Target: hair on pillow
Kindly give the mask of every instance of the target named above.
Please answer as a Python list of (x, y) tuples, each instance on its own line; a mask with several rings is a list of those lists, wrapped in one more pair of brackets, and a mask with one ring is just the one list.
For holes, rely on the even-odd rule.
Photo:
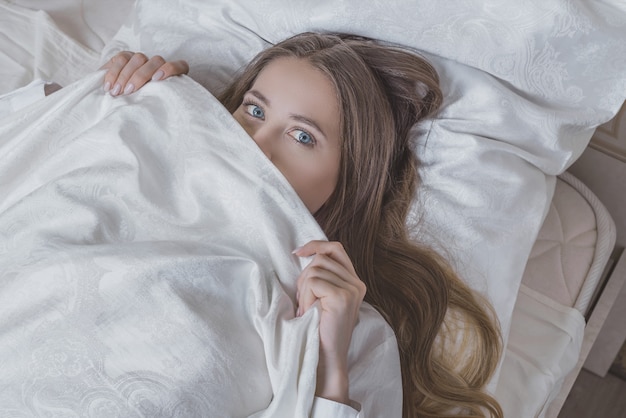
[(445, 253), (461, 275), (472, 286), (487, 295), (494, 306), (506, 338), (524, 267), (552, 197), (556, 176), (574, 162), (584, 150), (595, 128), (613, 117), (626, 99), (626, 5), (620, 0), (581, 3), (568, 0), (472, 0), (461, 2), (446, 2), (393, 0), (387, 2), (329, 1), (299, 4), (285, 0), (248, 2), (225, 0), (138, 0), (133, 15), (104, 50), (102, 62), (121, 49), (139, 50), (149, 55), (158, 54), (170, 59), (185, 59), (191, 64), (190, 76), (215, 94), (230, 80), (236, 71), (267, 45), (304, 31), (348, 32), (397, 44), (423, 54), (438, 69), (445, 98), (440, 114), (415, 128), (415, 149), (421, 161), (422, 185), (414, 206), (415, 238), (438, 248)]

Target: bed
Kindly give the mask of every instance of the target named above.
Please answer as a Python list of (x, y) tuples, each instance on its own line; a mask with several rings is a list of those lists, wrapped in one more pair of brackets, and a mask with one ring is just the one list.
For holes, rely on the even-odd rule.
[[(313, 6), (294, 5), (288, 2), (261, 2), (137, 0), (100, 1), (62, 0), (1, 0), (0, 7), (1, 74), (0, 94), (22, 87), (36, 79), (53, 80), (68, 87), (66, 111), (82, 90), (95, 89), (98, 75), (92, 72), (117, 51), (129, 49), (190, 62), (190, 78), (213, 93), (231, 78), (234, 72), (265, 46), (293, 34), (309, 30), (341, 31), (361, 34), (416, 50), (433, 62), (441, 77), (446, 102), (440, 115), (415, 128), (415, 150), (421, 160), (422, 187), (413, 209), (413, 236), (443, 252), (468, 283), (492, 302), (503, 332), (507, 349), (500, 368), (488, 388), (501, 401), (507, 417), (545, 416), (565, 377), (577, 366), (585, 328), (584, 316), (615, 241), (608, 217), (597, 204), (588, 219), (592, 225), (605, 224), (592, 243), (591, 272), (578, 280), (586, 298), (564, 301), (560, 290), (541, 288), (534, 262), (543, 233), (550, 230), (551, 204), (561, 201), (565, 184), (578, 184), (563, 173), (584, 151), (596, 127), (614, 117), (626, 98), (626, 8), (617, 0), (598, 3), (559, 0), (518, 2), (474, 1), (445, 5), (422, 1), (375, 2), (365, 7), (360, 1), (318, 2)], [(132, 374), (107, 386), (106, 394), (90, 393), (91, 407), (85, 415), (107, 410), (106, 400), (125, 392), (133, 402), (156, 405), (165, 392), (181, 398), (197, 396), (167, 381), (133, 379)], [(51, 382), (87, 370), (80, 357), (54, 369), (44, 360), (68, 354), (53, 348), (42, 356), (39, 372)], [(541, 356), (528, 347), (529, 330), (538, 329), (537, 311), (546, 325)], [(275, 374), (291, 369), (290, 382), (297, 381), (297, 358), (288, 367), (277, 353)], [(115, 230), (98, 230), (99, 235), (124, 243), (125, 225), (118, 223)], [(291, 243), (320, 235), (313, 226), (305, 225)], [(309, 397), (289, 398), (295, 411), (305, 415)], [(176, 332), (153, 325), (149, 339), (162, 332), (175, 345)], [(27, 395), (43, 403), (47, 388), (32, 386)], [(303, 330), (303, 341), (315, 338), (313, 317)], [(169, 365), (181, 381), (186, 377), (184, 365)], [(14, 316), (0, 310), (3, 331)], [(46, 165), (44, 151), (28, 165)], [(369, 416), (387, 416), (384, 411), (377, 411), (372, 399)], [(290, 416), (280, 409), (266, 411), (267, 416)], [(108, 202), (106, 190), (93, 190), (93, 195)], [(186, 213), (181, 203), (167, 208), (177, 214)], [(245, 373), (244, 367), (232, 371), (215, 369), (215, 373)], [(87, 115), (75, 115), (75, 123), (87, 123)], [(285, 344), (279, 331), (263, 328)], [(127, 122), (119, 121), (116, 129), (133, 129)], [(20, 172), (16, 167), (3, 167), (13, 176)], [(389, 341), (383, 329), (374, 339)], [(178, 308), (172, 305), (171, 312), (160, 313), (163, 321)], [(12, 222), (10, 230), (33, 221)], [(388, 373), (380, 370), (363, 368), (362, 373)], [(164, 194), (152, 203), (166, 206)], [(147, 328), (134, 323), (126, 332)], [(537, 388), (520, 397), (520, 388)], [(76, 343), (76, 353), (84, 349), (85, 341)], [(41, 106), (37, 101), (26, 105), (26, 110)], [(4, 402), (14, 393), (0, 392)], [(308, 353), (304, 344), (299, 351), (304, 359)], [(283, 392), (275, 393), (277, 409)], [(261, 171), (264, 177), (276, 176), (271, 171)], [(173, 248), (160, 248), (165, 257)], [(282, 282), (288, 294), (294, 287)], [(291, 206), (274, 210), (298, 211)], [(143, 416), (154, 416), (146, 406)], [(160, 412), (172, 416), (181, 411)], [(146, 116), (127, 114), (130, 119)], [(0, 405), (2, 413), (12, 409)], [(48, 129), (62, 131), (63, 125)], [(232, 395), (222, 394), (226, 403)], [(268, 393), (254, 399), (267, 399)], [(243, 390), (254, 391), (253, 384)]]

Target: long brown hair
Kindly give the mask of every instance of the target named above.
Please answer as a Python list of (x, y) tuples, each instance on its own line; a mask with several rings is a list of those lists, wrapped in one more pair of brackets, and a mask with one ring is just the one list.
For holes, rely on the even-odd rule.
[(436, 71), (425, 59), (403, 49), (382, 45), (370, 39), (351, 35), (306, 33), (291, 38), (261, 52), (220, 96), (220, 100), (231, 113), (237, 109), (259, 73), (269, 62), (280, 57), (295, 57), (304, 59), (328, 76), (335, 88), (341, 108), (342, 151), (338, 183), (331, 197), (314, 215), (330, 240), (342, 242), (359, 276), (367, 286), (366, 300), (382, 314), (396, 333), (402, 368), (404, 417), (432, 417), (463, 416), (470, 417), (502, 417), (500, 406), (484, 389), (495, 369), (501, 352), (501, 339), (495, 318), (488, 304), (459, 279), (447, 262), (433, 250), (417, 244), (409, 238), (406, 221), (418, 182), (417, 161), (410, 142), (410, 130), (417, 122), (434, 114), (441, 104), (442, 96)]

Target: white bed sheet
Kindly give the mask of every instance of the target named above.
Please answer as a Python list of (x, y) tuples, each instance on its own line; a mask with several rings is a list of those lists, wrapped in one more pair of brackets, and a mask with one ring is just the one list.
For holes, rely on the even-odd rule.
[[(525, 263), (552, 196), (555, 175), (561, 172), (581, 154), (595, 126), (608, 120), (623, 102), (626, 90), (626, 43), (626, 12), (624, 4), (616, 0), (588, 4), (563, 0), (494, 2), (475, 1), (449, 5), (402, 1), (374, 3), (365, 9), (360, 1), (320, 2), (315, 7), (259, 3), (244, 6), (226, 0), (209, 2), (186, 1), (184, 8), (175, 1), (149, 1), (152, 14), (145, 14), (147, 7), (130, 16), (129, 23), (101, 53), (95, 48), (107, 38), (121, 14), (96, 14), (103, 2), (79, 2), (94, 13), (81, 24), (65, 19), (58, 2), (14, 0), (9, 3), (44, 7), (58, 18), (54, 21), (31, 13), (26, 17), (37, 23), (39, 34), (22, 31), (23, 26), (0, 25), (0, 31), (15, 51), (30, 51), (16, 60), (8, 62), (5, 54), (0, 61), (9, 63), (0, 92), (5, 92), (38, 78), (51, 78), (66, 84), (79, 78), (122, 47), (192, 61), (192, 75), (213, 91), (233, 76), (233, 71), (264, 46), (296, 32), (314, 29), (350, 31), (420, 49), (433, 61), (442, 76), (447, 105), (438, 119), (417, 129), (417, 151), (423, 162), (422, 175), (424, 182), (415, 216), (421, 219), (418, 236), (443, 250), (470, 284), (492, 299), (506, 336)], [(84, 27), (98, 35), (79, 33)], [(201, 50), (208, 62), (194, 54)], [(78, 2), (62, 0), (75, 8)], [(119, 0), (123, 10), (129, 3)], [(8, 16), (3, 8), (0, 20)], [(59, 35), (58, 24), (66, 31)]]

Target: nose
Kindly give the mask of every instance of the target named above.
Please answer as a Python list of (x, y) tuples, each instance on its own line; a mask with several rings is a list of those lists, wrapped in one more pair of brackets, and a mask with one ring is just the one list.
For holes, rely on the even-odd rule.
[(263, 125), (265, 126), (260, 127), (253, 132), (249, 132), (249, 134), (268, 159), (272, 160), (273, 154), (273, 149), (276, 137), (278, 137), (275, 129), (268, 125)]

